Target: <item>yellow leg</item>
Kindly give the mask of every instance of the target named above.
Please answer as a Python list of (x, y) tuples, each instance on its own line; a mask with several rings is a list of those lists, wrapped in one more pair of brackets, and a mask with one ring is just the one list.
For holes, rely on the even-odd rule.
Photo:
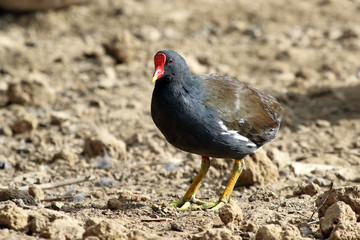
[(190, 203), (203, 204), (203, 202), (199, 200), (197, 200), (195, 196), (197, 190), (200, 185), (201, 182), (205, 176), (210, 166), (210, 161), (209, 157), (203, 156), (202, 157), (202, 161), (201, 168), (199, 172), (195, 178), (185, 194), (181, 200), (174, 202), (170, 203), (170, 206), (174, 206), (178, 208), (180, 209), (178, 210), (189, 210), (190, 204)]
[(217, 210), (222, 207), (225, 203), (227, 203), (235, 185), (240, 175), (245, 164), (243, 159), (239, 160), (235, 160), (232, 172), (232, 174), (224, 190), (224, 191), (217, 202), (214, 202), (206, 203), (196, 208), (204, 209)]

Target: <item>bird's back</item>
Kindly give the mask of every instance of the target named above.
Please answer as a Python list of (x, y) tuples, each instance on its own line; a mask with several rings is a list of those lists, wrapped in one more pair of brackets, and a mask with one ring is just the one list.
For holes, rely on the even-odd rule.
[(208, 108), (213, 109), (228, 129), (236, 131), (241, 135), (253, 142), (259, 147), (274, 138), (280, 127), (281, 116), (283, 109), (279, 102), (273, 97), (233, 78), (217, 74), (205, 74), (196, 76), (203, 86), (204, 94), (203, 104)]

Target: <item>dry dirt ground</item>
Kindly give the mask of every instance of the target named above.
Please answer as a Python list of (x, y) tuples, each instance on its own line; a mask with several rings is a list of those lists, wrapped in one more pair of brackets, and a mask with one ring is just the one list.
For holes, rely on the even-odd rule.
[[(147, 0), (126, 1), (104, 0), (62, 9), (25, 13), (0, 11), (0, 239), (261, 239), (360, 239), (360, 79), (358, 75), (360, 48), (360, 2), (355, 0), (309, 0), (301, 1), (279, 0), (224, 0), (185, 0), (181, 1)], [(152, 91), (153, 56), (159, 49), (174, 49), (185, 57), (193, 73), (206, 73), (215, 72), (229, 75), (276, 96), (286, 109), (281, 129), (276, 139), (247, 160), (247, 167), (232, 195), (231, 202), (220, 211), (196, 211), (178, 212), (166, 204), (181, 197), (200, 168), (200, 157), (185, 153), (169, 145), (153, 124), (149, 109)], [(214, 159), (209, 172), (198, 192), (198, 198), (207, 201), (215, 201), (224, 187), (231, 171), (232, 160)]]

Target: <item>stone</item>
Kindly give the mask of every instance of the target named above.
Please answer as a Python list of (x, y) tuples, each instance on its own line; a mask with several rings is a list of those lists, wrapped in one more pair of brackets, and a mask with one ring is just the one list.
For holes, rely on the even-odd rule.
[(8, 99), (10, 103), (14, 103), (22, 105), (41, 106), (46, 105), (52, 103), (55, 99), (54, 90), (49, 86), (48, 81), (48, 77), (44, 74), (37, 72), (33, 72), (28, 75), (25, 79), (12, 83), (10, 83), (8, 87), (7, 92)]
[(326, 120), (325, 120), (320, 119), (316, 120), (316, 126), (320, 127), (321, 128), (326, 128), (331, 126), (331, 123), (330, 122)]
[(23, 230), (27, 226), (28, 220), (28, 213), (24, 210), (13, 203), (11, 202), (10, 202), (0, 207), (0, 227), (4, 227), (16, 230)]
[(343, 201), (344, 203), (348, 204), (355, 213), (359, 215), (360, 213), (360, 188), (359, 184), (354, 186), (350, 186), (338, 188), (331, 189), (331, 190), (322, 194), (317, 198), (316, 203), (316, 207), (320, 207), (318, 212), (319, 218), (323, 217), (326, 211), (330, 206), (339, 201)]
[(332, 232), (328, 240), (355, 240), (360, 239), (360, 223), (358, 222), (339, 222), (341, 223), (337, 224), (335, 228)]
[(29, 132), (31, 132), (37, 129), (38, 123), (37, 119), (33, 116), (30, 114), (26, 112), (25, 112), (20, 115), (17, 118), (11, 126), (11, 129), (14, 134), (19, 134)]
[(250, 186), (251, 185), (264, 185), (272, 183), (279, 179), (279, 175), (277, 167), (272, 162), (267, 156), (265, 150), (259, 149), (258, 151), (245, 157), (244, 160), (245, 162), (245, 166), (238, 180), (236, 185)]
[(42, 232), (41, 232), (40, 236), (43, 237), (51, 239), (58, 239), (58, 237), (60, 237), (66, 239), (81, 239), (84, 232), (84, 230), (80, 225), (78, 221), (70, 217), (66, 219), (56, 219), (46, 226), (46, 229)]
[(324, 237), (329, 237), (332, 231), (340, 222), (344, 222), (348, 221), (352, 222), (356, 222), (356, 215), (349, 205), (341, 201), (338, 201), (329, 207), (326, 211), (324, 217), (320, 218), (320, 227)]
[(269, 224), (267, 225), (261, 226), (258, 230), (256, 234), (256, 240), (265, 240), (263, 239), (270, 240), (282, 240), (282, 238), (281, 234), (282, 230), (281, 226), (273, 224)]
[(122, 205), (123, 207), (123, 202), (120, 201), (116, 198), (112, 198), (108, 200), (107, 204), (107, 208), (111, 210), (114, 210), (121, 209)]
[(232, 231), (226, 228), (222, 228), (218, 229), (212, 228), (213, 229), (209, 229), (202, 233), (197, 234), (192, 236), (191, 240), (212, 240), (216, 239), (227, 240), (234, 240), (239, 239), (232, 235)]
[(31, 186), (30, 184), (28, 191), (31, 196), (37, 201), (39, 202), (40, 201), (44, 199), (45, 197), (43, 190), (37, 185), (32, 184)]
[(124, 31), (119, 32), (116, 36), (112, 38), (110, 42), (104, 44), (105, 49), (107, 54), (111, 56), (117, 63), (128, 63), (134, 60), (138, 53), (140, 46), (139, 41), (131, 32), (127, 30), (122, 30)]
[(290, 154), (288, 152), (284, 152), (280, 150), (277, 148), (272, 148), (268, 153), (269, 157), (276, 165), (279, 169), (284, 169), (286, 166), (291, 164)]
[(293, 194), (296, 195), (301, 195), (303, 194), (313, 196), (317, 194), (321, 191), (320, 187), (316, 184), (312, 182), (308, 183), (307, 183), (301, 182), (303, 183), (299, 183), (298, 187), (294, 190)]
[(52, 113), (51, 111), (50, 118), (50, 123), (54, 125), (61, 125), (62, 123), (67, 121), (71, 119), (71, 117), (68, 113), (64, 112), (53, 111)]
[(106, 154), (105, 153), (110, 155), (110, 156), (119, 160), (125, 160), (126, 158), (126, 145), (123, 141), (118, 139), (107, 131), (108, 130), (101, 130), (96, 132), (98, 133), (95, 136), (86, 138), (85, 141), (83, 151), (84, 154), (90, 157), (100, 156), (104, 156)]
[(219, 216), (222, 222), (226, 225), (230, 223), (234, 223), (237, 225), (238, 225), (242, 222), (243, 218), (243, 215), (242, 210), (236, 202), (230, 201), (230, 202), (221, 208), (220, 208), (219, 212)]
[(97, 237), (101, 240), (116, 239), (124, 239), (125, 236), (127, 232), (127, 230), (118, 220), (112, 219), (102, 219), (97, 223), (91, 224), (91, 222), (87, 223), (87, 227), (84, 233), (83, 234), (83, 238), (90, 237), (88, 236), (93, 236)]
[(31, 213), (29, 217), (29, 222), (28, 226), (30, 233), (40, 233), (46, 230), (47, 225), (49, 224), (49, 220), (47, 217), (37, 213)]
[(53, 155), (52, 161), (55, 161), (59, 159), (67, 161), (70, 165), (74, 165), (78, 158), (77, 154), (73, 153), (71, 150), (67, 149), (62, 149), (61, 151)]

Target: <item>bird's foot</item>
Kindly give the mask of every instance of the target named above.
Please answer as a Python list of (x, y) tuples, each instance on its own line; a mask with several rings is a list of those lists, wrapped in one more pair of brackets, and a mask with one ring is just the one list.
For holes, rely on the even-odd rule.
[[(190, 200), (180, 200), (170, 203), (169, 206), (177, 207), (175, 208), (180, 211), (185, 211), (195, 209), (195, 208), (204, 204), (207, 204), (202, 201), (195, 198), (194, 198)], [(192, 203), (196, 204), (196, 206), (191, 206), (191, 202)]]
[(191, 209), (198, 210), (205, 210), (214, 211), (218, 210), (226, 204), (226, 201), (222, 200), (219, 200), (215, 202), (204, 203), (200, 205), (195, 206)]
[[(170, 203), (169, 206), (177, 207), (175, 208), (180, 211), (197, 210), (205, 210), (214, 211), (218, 210), (226, 204), (226, 201), (222, 200), (219, 200), (215, 202), (212, 202), (206, 203), (202, 201), (197, 199), (192, 199), (194, 200), (187, 200), (189, 201), (183, 200), (181, 200)], [(196, 204), (197, 205), (192, 205), (192, 203)]]

